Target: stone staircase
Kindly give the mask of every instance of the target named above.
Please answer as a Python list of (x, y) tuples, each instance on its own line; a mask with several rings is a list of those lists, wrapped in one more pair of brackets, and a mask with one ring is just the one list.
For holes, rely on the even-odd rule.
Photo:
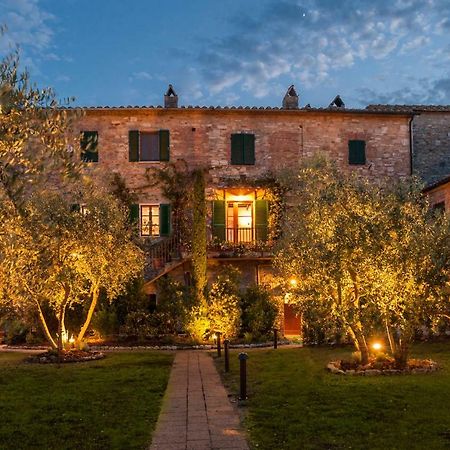
[(181, 246), (181, 240), (179, 234), (173, 234), (173, 235), (151, 243), (145, 248), (146, 264), (144, 271), (144, 276), (146, 284), (151, 283), (155, 281), (162, 276), (177, 267), (183, 264), (186, 259), (182, 257)]

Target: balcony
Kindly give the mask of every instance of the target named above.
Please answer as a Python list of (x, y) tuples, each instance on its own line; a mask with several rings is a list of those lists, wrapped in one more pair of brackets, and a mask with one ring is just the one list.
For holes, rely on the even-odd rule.
[(253, 228), (227, 228), (215, 229), (213, 233), (214, 237), (208, 242), (208, 251), (210, 256), (223, 257), (243, 257), (247, 256), (254, 257), (266, 257), (271, 255), (272, 243), (268, 239), (268, 226), (258, 226)]

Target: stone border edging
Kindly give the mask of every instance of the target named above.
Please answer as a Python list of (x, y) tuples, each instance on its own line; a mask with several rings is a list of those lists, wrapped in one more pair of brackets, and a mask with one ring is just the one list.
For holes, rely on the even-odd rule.
[[(185, 346), (170, 345), (150, 346), (90, 346), (91, 349), (96, 350), (174, 350), (214, 350), (218, 347), (216, 345), (206, 344), (205, 345)], [(235, 349), (244, 348), (268, 348), (273, 347), (273, 343), (259, 343), (255, 344), (230, 344), (229, 348)], [(278, 346), (288, 345), (293, 344), (290, 342), (278, 342)]]
[[(112, 345), (110, 346), (94, 345), (89, 346), (90, 349), (95, 351), (108, 350), (173, 350), (171, 351), (180, 350), (215, 350), (218, 346), (210, 344), (206, 344), (202, 345), (196, 345), (192, 346), (184, 345), (159, 345), (147, 346), (143, 345), (137, 346), (128, 346)], [(229, 348), (233, 349), (248, 348), (269, 348), (273, 347), (273, 342), (264, 342), (266, 343), (244, 344), (230, 344)], [(51, 347), (45, 346), (16, 346), (2, 345), (0, 349), (13, 350), (27, 350), (44, 351), (49, 349)], [(294, 344), (292, 341), (279, 341), (277, 346), (285, 346)]]

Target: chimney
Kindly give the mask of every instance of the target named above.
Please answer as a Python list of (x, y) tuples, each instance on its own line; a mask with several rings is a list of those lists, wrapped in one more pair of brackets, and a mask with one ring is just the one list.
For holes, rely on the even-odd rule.
[(283, 99), (283, 101), (282, 105), (283, 109), (298, 109), (299, 105), (299, 98), (294, 87), (294, 85), (291, 85), (288, 89)]
[(178, 106), (178, 97), (174, 90), (172, 85), (170, 83), (168, 89), (164, 97), (164, 107), (167, 108), (177, 108)]
[(330, 104), (329, 107), (330, 108), (334, 107), (341, 108), (345, 108), (345, 104), (341, 98), (340, 95), (337, 95)]

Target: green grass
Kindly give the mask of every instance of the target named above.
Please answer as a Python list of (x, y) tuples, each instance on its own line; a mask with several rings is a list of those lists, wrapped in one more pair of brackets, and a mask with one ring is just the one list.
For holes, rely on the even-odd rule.
[(0, 446), (1, 450), (40, 449), (142, 449), (149, 445), (169, 376), (173, 355), (155, 352), (109, 353), (105, 359), (97, 361), (63, 365), (59, 368), (55, 365), (24, 364), (24, 353), (0, 353)]
[[(245, 422), (253, 448), (265, 450), (300, 449), (446, 449), (450, 449), (450, 344), (422, 344), (415, 347), (413, 357), (431, 357), (443, 366), (442, 370), (432, 374), (367, 377), (357, 377), (332, 375), (324, 370), (326, 363), (337, 358), (349, 357), (350, 349), (310, 348), (267, 350), (249, 352), (248, 369), (248, 385), (249, 399), (246, 403), (246, 417)], [(222, 376), (232, 393), (238, 393), (238, 369), (237, 352), (231, 355), (231, 372)], [(224, 362), (216, 360), (221, 370)]]

